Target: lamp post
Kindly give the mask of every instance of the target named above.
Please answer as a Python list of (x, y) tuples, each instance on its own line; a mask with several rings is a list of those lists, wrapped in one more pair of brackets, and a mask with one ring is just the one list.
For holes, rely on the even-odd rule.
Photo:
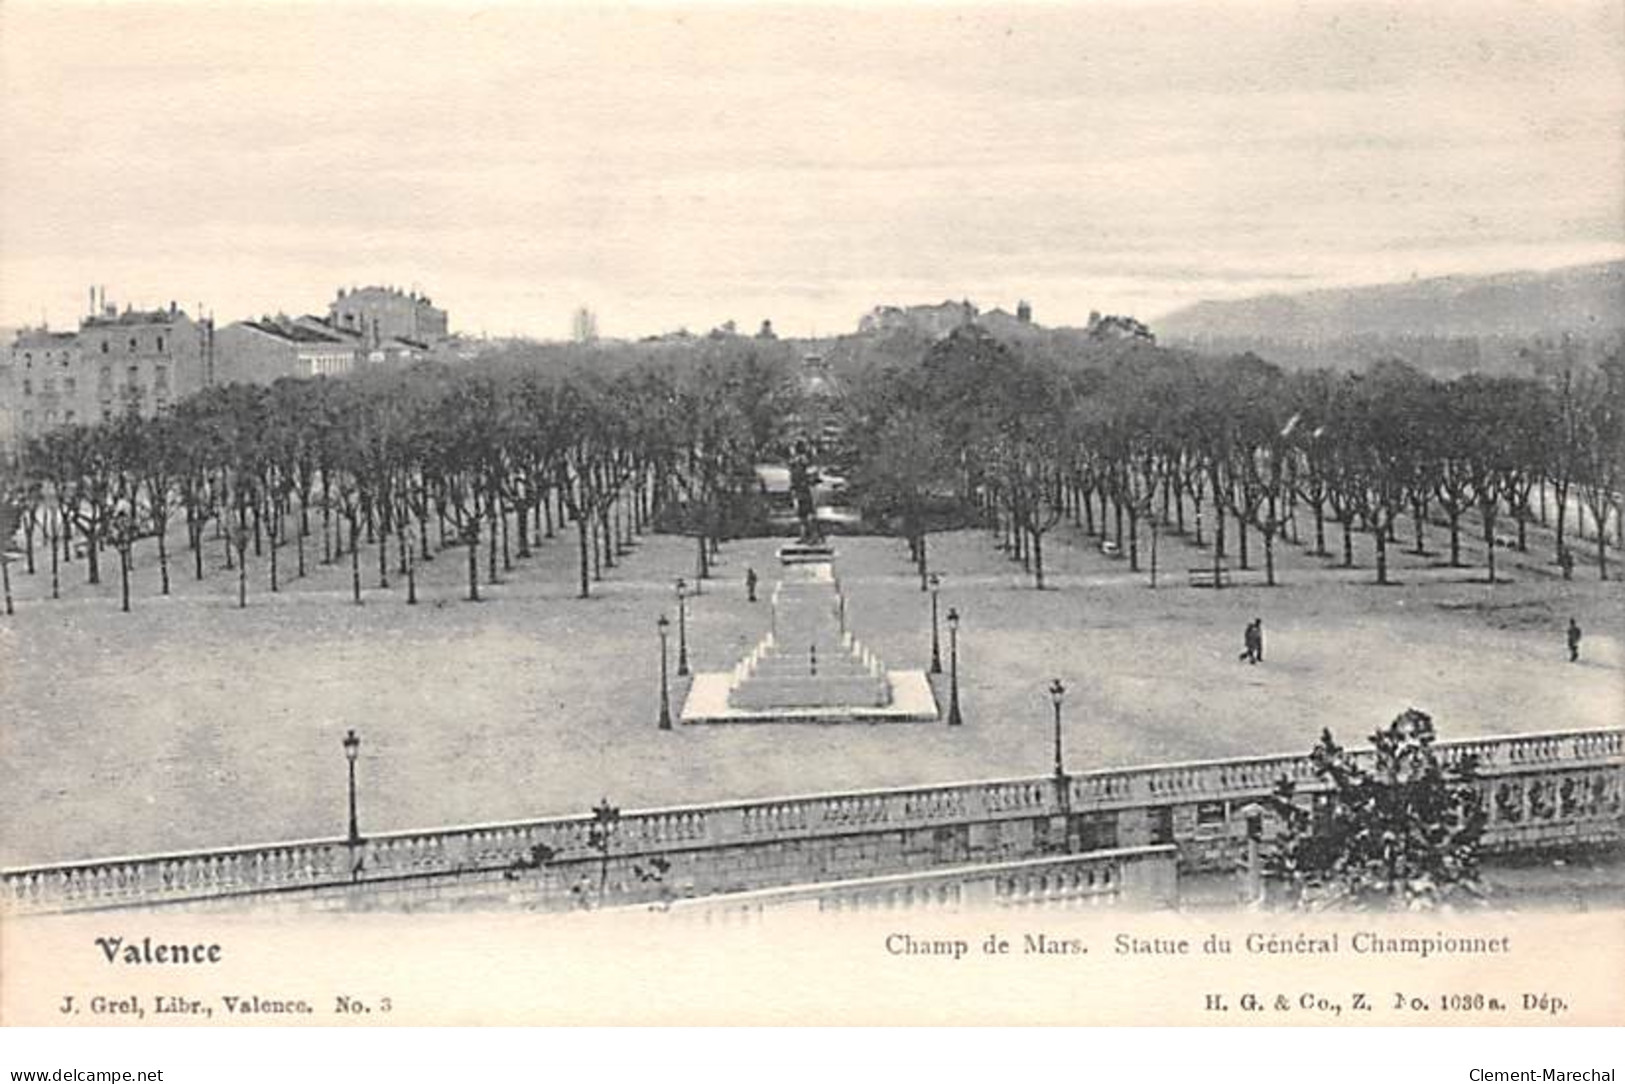
[(935, 674), (942, 674), (940, 654), (939, 627), (938, 617), (940, 578), (937, 573), (931, 573), (928, 580), (931, 594), (931, 615), (932, 643), (930, 673)]
[(1048, 689), (1054, 712), (1054, 777), (1058, 809), (1063, 820), (1062, 837), (1062, 849), (1067, 853), (1073, 853), (1074, 847), (1070, 787), (1069, 779), (1065, 771), (1062, 738), (1062, 708), (1066, 690), (1060, 679), (1053, 679)]
[(1066, 691), (1060, 679), (1053, 679), (1048, 690), (1054, 708), (1054, 774), (1058, 780), (1065, 777), (1062, 735), (1062, 708)]
[(950, 726), (963, 725), (960, 707), (957, 656), (957, 636), (960, 620), (957, 609), (951, 607), (947, 614), (950, 643), (950, 704), (947, 722)]
[(687, 583), (684, 578), (679, 577), (676, 581), (676, 594), (679, 604), (679, 649), (677, 675), (686, 676), (690, 674), (686, 641), (686, 600), (688, 596)]
[(656, 621), (661, 644), (660, 691), (659, 730), (672, 730), (670, 707), (668, 673), (668, 654), (669, 620), (664, 613)]
[(354, 880), (359, 872), (359, 865), (354, 852), (361, 842), (358, 824), (356, 780), (356, 766), (361, 740), (354, 729), (349, 729), (342, 740), (342, 744), (348, 764), (348, 786), (349, 808), (348, 845), (351, 851), (351, 875)]

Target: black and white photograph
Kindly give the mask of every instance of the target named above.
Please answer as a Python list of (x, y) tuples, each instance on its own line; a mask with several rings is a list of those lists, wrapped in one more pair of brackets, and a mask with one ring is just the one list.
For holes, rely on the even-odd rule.
[[(1625, 292), (1625, 11), (1616, 0), (983, 4), (4, 3), (0, 8), (0, 936), (0, 1024), (758, 1023), (1625, 1024)], [(1039, 984), (977, 1006), (915, 996), (1004, 974)], [(537, 951), (582, 981), (580, 1001), (530, 987), (518, 961)], [(360, 946), (405, 930), (419, 955), (401, 980)], [(471, 936), (487, 948), (454, 971), (440, 948)], [(610, 997), (621, 978), (652, 990), (639, 1006)]]

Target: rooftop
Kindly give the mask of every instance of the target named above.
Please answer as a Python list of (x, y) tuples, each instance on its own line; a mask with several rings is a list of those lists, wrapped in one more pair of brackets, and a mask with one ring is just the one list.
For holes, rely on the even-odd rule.
[(345, 340), (336, 334), (282, 318), (265, 317), (258, 320), (243, 321), (243, 325), (265, 334), (290, 342), (303, 343), (341, 343)]
[(47, 329), (23, 328), (16, 332), (14, 345), (20, 347), (34, 347), (59, 348), (73, 345), (76, 338), (76, 332), (60, 331), (52, 331)]
[(121, 313), (108, 313), (84, 317), (81, 322), (81, 328), (169, 324), (181, 318), (188, 318), (185, 313), (175, 308), (167, 309), (160, 308), (155, 310), (141, 310), (127, 309)]

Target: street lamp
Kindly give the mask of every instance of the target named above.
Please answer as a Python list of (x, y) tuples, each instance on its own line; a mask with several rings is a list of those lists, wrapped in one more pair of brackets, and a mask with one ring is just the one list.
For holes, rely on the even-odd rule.
[(357, 874), (360, 868), (355, 859), (354, 850), (362, 843), (359, 831), (357, 811), (356, 766), (361, 740), (354, 729), (349, 729), (342, 740), (342, 744), (348, 764), (349, 792), (349, 813), (348, 844), (351, 850), (352, 880)]
[(676, 593), (679, 604), (679, 652), (677, 674), (681, 676), (686, 676), (690, 673), (686, 643), (686, 615), (687, 583), (684, 578), (679, 577), (676, 581)]
[(960, 708), (959, 695), (957, 640), (960, 619), (957, 609), (951, 607), (946, 615), (950, 636), (950, 705), (947, 722), (951, 726), (961, 725), (963, 721)]
[(661, 670), (660, 693), (659, 730), (672, 730), (670, 708), (668, 673), (668, 655), (669, 619), (662, 613), (656, 622), (661, 644)]
[(1066, 690), (1060, 679), (1053, 679), (1048, 690), (1054, 708), (1054, 774), (1058, 782), (1064, 781), (1066, 777), (1063, 758), (1062, 729), (1062, 708)]
[(1060, 679), (1053, 679), (1048, 689), (1054, 711), (1054, 776), (1057, 795), (1057, 803), (1065, 824), (1063, 831), (1064, 847), (1069, 854), (1072, 850), (1072, 836), (1070, 788), (1064, 765), (1062, 739), (1062, 707), (1066, 690)]
[(932, 644), (930, 673), (935, 674), (942, 674), (940, 654), (938, 615), (940, 576), (936, 573), (931, 573), (928, 580), (931, 593), (931, 612)]

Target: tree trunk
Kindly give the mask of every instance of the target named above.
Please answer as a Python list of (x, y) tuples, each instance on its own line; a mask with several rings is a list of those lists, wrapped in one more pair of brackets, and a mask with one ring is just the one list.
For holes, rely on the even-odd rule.
[(588, 598), (590, 593), (591, 556), (589, 552), (589, 526), (584, 515), (577, 518), (576, 523), (578, 537), (579, 591), (578, 598)]
[(601, 582), (603, 574), (602, 565), (602, 541), (600, 535), (599, 522), (598, 517), (591, 512), (583, 512), (583, 517), (588, 523), (589, 537), (591, 550), (592, 576), (594, 582)]
[(487, 509), (488, 529), (487, 562), (487, 583), (494, 585), (499, 582), (498, 577), (497, 560), (499, 541), (499, 514), (496, 501), (494, 497), (488, 501)]
[(378, 585), (379, 589), (389, 589), (388, 570), (388, 555), (389, 525), (386, 519), (380, 522), (376, 538), (377, 552)]
[(164, 597), (169, 595), (171, 589), (168, 556), (166, 543), (167, 521), (159, 524), (157, 529), (158, 535), (157, 539), (161, 584), (161, 593)]
[(1042, 541), (1042, 533), (1035, 530), (1031, 532), (1033, 560), (1033, 567), (1036, 589), (1041, 591), (1045, 589)]
[(1223, 588), (1223, 579), (1222, 516), (1222, 512), (1219, 520), (1220, 530), (1218, 542), (1212, 549), (1213, 563), (1213, 586), (1216, 591)]
[(351, 561), (353, 602), (358, 605), (362, 603), (359, 555), (358, 522), (352, 517), (350, 523), (350, 553)]
[(1388, 584), (1387, 573), (1387, 532), (1380, 523), (1373, 532), (1376, 549), (1377, 583), (1382, 586)]

